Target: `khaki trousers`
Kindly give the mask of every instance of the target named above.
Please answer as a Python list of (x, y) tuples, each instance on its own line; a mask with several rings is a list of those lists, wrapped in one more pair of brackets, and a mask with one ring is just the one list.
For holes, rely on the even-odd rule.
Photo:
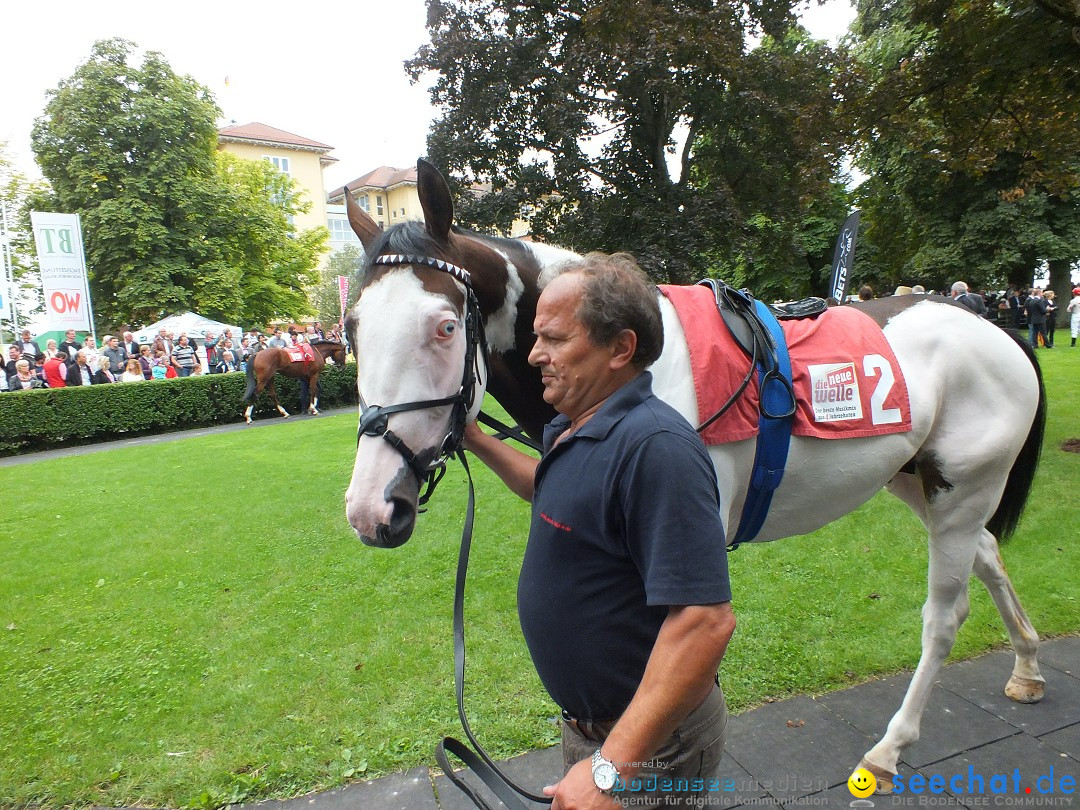
[[(725, 698), (717, 685), (703, 703), (690, 713), (634, 778), (612, 794), (623, 806), (641, 808), (697, 808), (721, 803), (717, 790), (717, 772), (723, 754), (724, 738), (728, 717)], [(586, 736), (572, 723), (562, 723), (562, 749), (565, 773), (579, 761), (590, 758), (606, 737), (613, 722), (592, 724), (590, 736)]]

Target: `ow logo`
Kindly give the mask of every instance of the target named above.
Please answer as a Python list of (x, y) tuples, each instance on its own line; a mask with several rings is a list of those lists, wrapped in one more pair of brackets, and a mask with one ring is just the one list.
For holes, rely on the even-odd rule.
[(74, 290), (57, 290), (52, 293), (49, 300), (50, 308), (54, 310), (57, 314), (76, 313), (79, 311), (81, 300), (81, 292)]

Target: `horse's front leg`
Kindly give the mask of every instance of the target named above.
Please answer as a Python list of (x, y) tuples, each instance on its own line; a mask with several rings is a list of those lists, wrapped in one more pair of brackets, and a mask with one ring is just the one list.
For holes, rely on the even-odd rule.
[(314, 377), (309, 379), (308, 383), (310, 398), (309, 412), (312, 416), (320, 414), (317, 408), (318, 400), (318, 374)]
[(277, 396), (275, 383), (272, 379), (268, 385), (266, 390), (270, 393), (275, 406), (284, 418), (289, 418), (290, 414), (286, 411), (280, 403)]
[(904, 749), (919, 739), (921, 718), (928, 702), (930, 692), (944, 662), (952, 649), (959, 629), (969, 613), (968, 581), (971, 575), (981, 530), (954, 529), (943, 531), (931, 529), (928, 594), (923, 610), (922, 654), (899, 711), (893, 717), (879, 743), (866, 753), (860, 765), (873, 773), (877, 781), (877, 793), (891, 793), (899, 759)]

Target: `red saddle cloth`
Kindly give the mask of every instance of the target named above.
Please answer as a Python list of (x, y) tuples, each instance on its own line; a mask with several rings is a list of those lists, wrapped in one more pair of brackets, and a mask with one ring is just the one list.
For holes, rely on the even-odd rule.
[(306, 362), (314, 359), (314, 348), (307, 343), (286, 347), (285, 350), (289, 355), (292, 362)]
[[(853, 307), (832, 307), (817, 317), (780, 321), (787, 341), (797, 406), (791, 434), (824, 439), (856, 438), (911, 431), (909, 395), (899, 363), (877, 323)], [(700, 285), (682, 287), (662, 285), (658, 288), (675, 308), (686, 335), (697, 397), (699, 425), (713, 416), (740, 385), (749, 367), (749, 359), (735, 342), (717, 310), (713, 291)], [(751, 382), (737, 402), (701, 434), (708, 446), (751, 438), (758, 433), (758, 381), (756, 371)]]

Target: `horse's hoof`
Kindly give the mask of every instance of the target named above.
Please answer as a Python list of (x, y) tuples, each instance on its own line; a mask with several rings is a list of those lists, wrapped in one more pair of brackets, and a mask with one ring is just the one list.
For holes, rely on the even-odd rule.
[(875, 777), (876, 783), (875, 795), (887, 795), (892, 793), (894, 788), (893, 779), (897, 774), (880, 767), (863, 758), (859, 764), (859, 768), (867, 770)]
[(1021, 677), (1013, 675), (1005, 687), (1005, 694), (1014, 701), (1027, 704), (1036, 703), (1043, 699), (1045, 692), (1045, 681)]

